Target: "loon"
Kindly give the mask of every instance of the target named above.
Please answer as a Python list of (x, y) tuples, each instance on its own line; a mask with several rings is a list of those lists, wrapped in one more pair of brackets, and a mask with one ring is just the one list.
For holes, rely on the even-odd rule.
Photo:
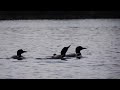
[(52, 54), (54, 55), (45, 59), (58, 59), (65, 60), (66, 58), (65, 59), (66, 53), (71, 45), (67, 46), (69, 47), (65, 47), (61, 50), (61, 54), (60, 55), (54, 54)]
[(83, 46), (77, 46), (75, 50), (76, 53), (67, 54), (65, 57), (75, 57), (79, 59), (82, 58), (82, 55), (80, 51), (84, 49), (88, 49), (86, 48), (81, 47)]
[(22, 54), (28, 51), (22, 51), (24, 50), (20, 49), (17, 51), (17, 55), (12, 56), (11, 58), (19, 60), (22, 60), (26, 58), (21, 55)]
[(84, 49), (88, 49), (86, 48), (84, 48), (80, 46), (76, 47), (76, 58), (80, 59), (82, 56), (81, 52), (80, 51)]
[(59, 59), (64, 60), (72, 58), (70, 57), (75, 57), (79, 59), (82, 58), (82, 55), (80, 51), (84, 49), (88, 49), (86, 48), (81, 47), (83, 46), (77, 46), (75, 50), (76, 53), (66, 54), (66, 53), (71, 45), (67, 46), (69, 47), (65, 47), (61, 50), (61, 54), (60, 55), (54, 54), (52, 55), (54, 56), (49, 56), (45, 58), (35, 58), (38, 59)]

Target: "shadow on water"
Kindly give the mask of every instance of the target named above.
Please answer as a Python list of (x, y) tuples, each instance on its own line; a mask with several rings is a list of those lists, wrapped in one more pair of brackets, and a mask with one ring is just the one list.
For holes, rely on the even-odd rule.
[(0, 66), (4, 65), (0, 63)]
[(15, 61), (11, 61), (14, 62), (28, 62), (24, 60), (26, 59), (23, 60), (19, 60), (15, 59), (15, 60), (11, 58), (0, 58), (1, 59), (11, 60), (10, 59)]
[[(60, 60), (60, 59), (45, 59), (45, 58), (32, 58), (33, 60), (37, 60), (37, 62), (36, 63), (39, 63), (39, 65), (46, 65), (46, 64), (42, 64), (42, 63), (51, 63), (52, 64), (52, 63), (66, 63), (68, 60)], [(6, 59), (6, 60), (11, 60), (11, 62), (13, 62), (13, 63), (24, 63), (24, 62), (29, 62), (29, 59), (31, 59), (31, 58), (27, 58), (23, 60), (12, 59), (12, 58), (0, 58), (2, 60), (3, 59), (3, 60)], [(41, 62), (42, 62), (42, 63)]]
[(56, 60), (52, 61), (51, 60), (49, 61), (44, 61), (47, 63), (67, 63), (64, 61), (54, 61)]
[(12, 59), (10, 58), (0, 58), (1, 59)]
[(28, 62), (26, 61), (20, 60), (18, 61), (11, 61), (14, 62)]
[(36, 63), (40, 63), (42, 61), (43, 63), (43, 61), (47, 63), (66, 63), (64, 62), (69, 61), (67, 60), (55, 59), (50, 59), (40, 58), (36, 58), (34, 59), (41, 61)]

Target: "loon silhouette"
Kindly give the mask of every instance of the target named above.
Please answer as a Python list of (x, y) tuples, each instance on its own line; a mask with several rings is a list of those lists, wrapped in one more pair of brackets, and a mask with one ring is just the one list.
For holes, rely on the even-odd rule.
[(83, 56), (82, 55), (80, 51), (84, 49), (88, 49), (86, 48), (81, 47), (83, 46), (77, 46), (75, 50), (76, 53), (67, 54), (66, 57), (75, 57), (79, 59)]
[(76, 58), (80, 59), (82, 56), (81, 52), (80, 51), (84, 49), (88, 49), (86, 48), (81, 47), (83, 46), (80, 46), (76, 47)]
[(12, 56), (11, 58), (19, 60), (25, 59), (26, 58), (21, 55), (22, 54), (26, 52), (28, 51), (22, 51), (24, 50), (20, 49), (17, 51), (17, 55)]
[(71, 45), (67, 46), (69, 47), (64, 47), (61, 51), (61, 55), (53, 54), (54, 55), (46, 59), (58, 59), (65, 60), (67, 58), (64, 58), (66, 54), (66, 53)]

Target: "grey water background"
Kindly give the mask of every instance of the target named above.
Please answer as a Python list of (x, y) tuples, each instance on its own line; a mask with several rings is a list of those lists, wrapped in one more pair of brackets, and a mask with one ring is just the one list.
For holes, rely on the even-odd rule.
[[(71, 20), (10, 20), (0, 21), (0, 79), (120, 79), (120, 19), (75, 19)], [(34, 58), (43, 58), (49, 56), (50, 56), (55, 53), (60, 54), (61, 49), (65, 46), (71, 45), (71, 46), (68, 51), (67, 53), (74, 53), (75, 51), (76, 46), (80, 45), (87, 48), (87, 49), (82, 51), (83, 58), (78, 60), (79, 59), (73, 58), (69, 59), (66, 61), (49, 59), (45, 59), (39, 60)], [(27, 59), (20, 61), (13, 59), (4, 59), (10, 57), (16, 54), (16, 51), (21, 48), (28, 51), (27, 53), (23, 54)]]

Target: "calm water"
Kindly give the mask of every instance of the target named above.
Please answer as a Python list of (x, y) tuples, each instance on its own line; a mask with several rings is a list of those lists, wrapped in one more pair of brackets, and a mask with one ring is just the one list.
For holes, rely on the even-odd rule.
[[(116, 79), (120, 79), (120, 19), (85, 19), (81, 20), (24, 20), (4, 21), (0, 21), (0, 79), (34, 79), (58, 79), (56, 78), (65, 79)], [(51, 55), (55, 53), (59, 54), (61, 50), (64, 46), (67, 46), (71, 44), (72, 45), (69, 49), (67, 53), (71, 53), (75, 52), (75, 48), (80, 45), (84, 47), (87, 47), (87, 49), (82, 51), (81, 54), (82, 52), (84, 58), (78, 60), (75, 58), (68, 59), (68, 61), (54, 60), (50, 60), (48, 59), (38, 60), (34, 58), (43, 58)], [(4, 59), (10, 57), (13, 55), (15, 55), (17, 50), (21, 48), (28, 51), (27, 53), (23, 54), (23, 55), (28, 58), (22, 61), (18, 61), (13, 59)]]

